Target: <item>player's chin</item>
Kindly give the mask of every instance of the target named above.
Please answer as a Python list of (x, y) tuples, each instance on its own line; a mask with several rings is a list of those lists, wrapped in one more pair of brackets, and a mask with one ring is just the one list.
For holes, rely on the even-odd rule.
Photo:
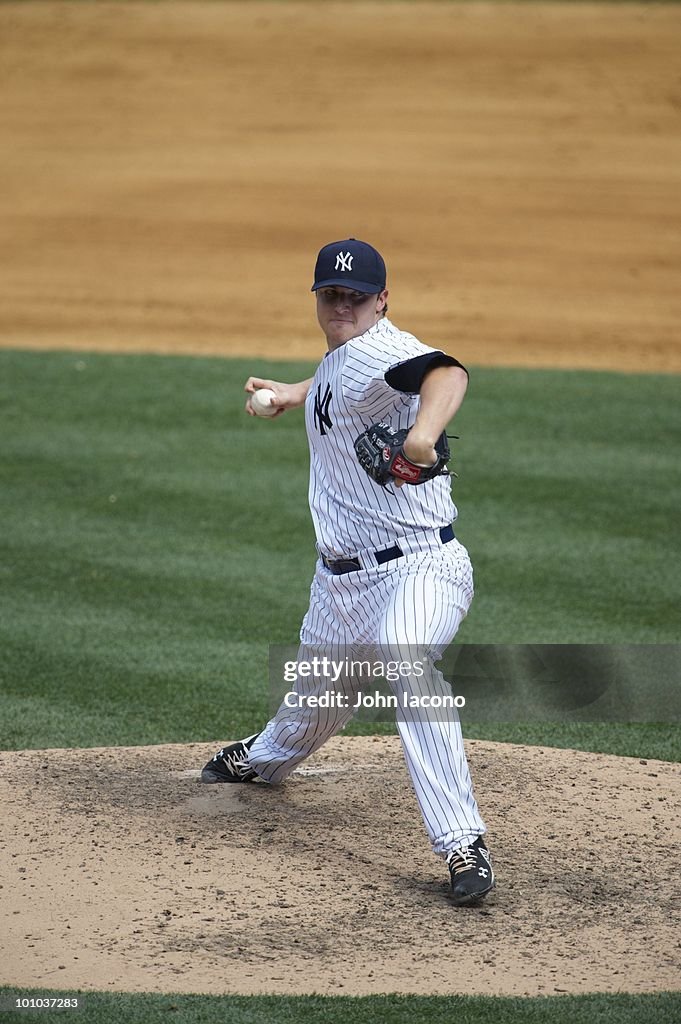
[(327, 331), (327, 337), (338, 343), (342, 343), (351, 340), (357, 333), (354, 323), (343, 321), (331, 321), (328, 326)]

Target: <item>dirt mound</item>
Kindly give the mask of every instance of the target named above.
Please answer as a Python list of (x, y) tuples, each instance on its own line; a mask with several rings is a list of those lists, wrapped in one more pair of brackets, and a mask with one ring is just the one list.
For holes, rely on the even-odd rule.
[(563, 992), (648, 992), (676, 987), (680, 962), (671, 939), (675, 932), (672, 864), (678, 849), (680, 814), (677, 767), (666, 763), (476, 741), (466, 744), (499, 875), (497, 890), (480, 908), (457, 909), (449, 902), (446, 868), (429, 850), (397, 738), (337, 738), (283, 786), (202, 786), (197, 771), (215, 748), (205, 745), (0, 753), (5, 832), (0, 851), (3, 881), (1, 983), (111, 990), (222, 993), (465, 993), (530, 995)]

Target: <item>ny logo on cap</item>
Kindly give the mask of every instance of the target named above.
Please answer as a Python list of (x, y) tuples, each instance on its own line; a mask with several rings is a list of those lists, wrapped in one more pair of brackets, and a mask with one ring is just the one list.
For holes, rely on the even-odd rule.
[(335, 270), (348, 271), (352, 271), (352, 262), (354, 257), (350, 252), (344, 253), (341, 250), (336, 256)]

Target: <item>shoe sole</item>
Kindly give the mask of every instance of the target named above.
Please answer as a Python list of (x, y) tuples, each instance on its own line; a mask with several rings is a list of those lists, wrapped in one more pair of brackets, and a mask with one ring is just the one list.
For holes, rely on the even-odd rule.
[(211, 784), (243, 784), (252, 783), (255, 779), (242, 779), (226, 777), (214, 772), (203, 768), (200, 779), (202, 783)]
[(471, 894), (456, 898), (450, 889), (449, 898), (456, 906), (471, 906), (481, 903), (492, 891), (495, 887), (495, 881), (487, 889), (480, 893)]

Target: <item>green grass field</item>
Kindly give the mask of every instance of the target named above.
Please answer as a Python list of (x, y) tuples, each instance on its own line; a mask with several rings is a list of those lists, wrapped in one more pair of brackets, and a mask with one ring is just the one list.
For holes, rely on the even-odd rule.
[[(341, 1021), (345, 1024), (412, 1024), (423, 1021), (429, 1024), (601, 1024), (678, 1024), (681, 1007), (681, 996), (673, 993), (640, 996), (622, 995), (616, 999), (599, 995), (550, 997), (535, 999), (476, 997), (411, 997), (407, 996), (347, 997), (209, 997), (193, 995), (150, 995), (122, 996), (112, 993), (74, 993), (83, 1001), (81, 1010), (63, 1011), (63, 1016), (87, 1024), (161, 1024), (170, 1021), (186, 1024), (285, 1024), (316, 1024), (319, 1020)], [(0, 988), (0, 1001), (19, 996), (31, 997), (33, 990)], [(0, 1010), (0, 1022), (14, 1022), (24, 1018), (15, 1012)], [(41, 995), (66, 996), (63, 992), (42, 990)]]
[[(296, 643), (316, 554), (307, 505), (307, 449), (301, 410), (269, 423), (244, 416), (242, 384), (250, 369), (281, 379), (302, 378), (310, 366), (229, 360), (6, 351), (1, 354), (3, 528), (1, 538), (2, 748), (139, 744), (235, 737), (256, 727), (267, 713), (267, 652), (269, 643)], [(467, 643), (674, 643), (678, 636), (677, 510), (681, 501), (678, 449), (680, 388), (677, 377), (480, 369), (473, 372), (469, 396), (456, 422), (458, 533), (471, 552), (476, 572), (476, 599), (458, 638)], [(533, 724), (469, 726), (468, 734), (674, 759), (681, 757), (675, 724)]]
[[(312, 367), (227, 360), (4, 351), (0, 353), (2, 532), (0, 536), (1, 748), (114, 745), (225, 739), (253, 731), (267, 713), (267, 644), (294, 643), (305, 608), (316, 553), (306, 501), (307, 451), (301, 411), (269, 423), (244, 416), (242, 384), (249, 371), (282, 379), (302, 378)], [(591, 373), (478, 369), (456, 427), (458, 534), (470, 550), (476, 570), (476, 600), (459, 636), (467, 643), (676, 643), (678, 636), (677, 510), (681, 502), (678, 377)], [(562, 997), (535, 999), (432, 998), (308, 999), (91, 994), (79, 1021), (280, 1022), (459, 1021), (463, 1024), (593, 1024), (671, 1024), (681, 1018), (679, 995)], [(468, 725), (467, 735), (681, 760), (678, 724), (668, 723), (579, 723)], [(17, 1020), (15, 1011), (2, 1010), (0, 1020)]]

